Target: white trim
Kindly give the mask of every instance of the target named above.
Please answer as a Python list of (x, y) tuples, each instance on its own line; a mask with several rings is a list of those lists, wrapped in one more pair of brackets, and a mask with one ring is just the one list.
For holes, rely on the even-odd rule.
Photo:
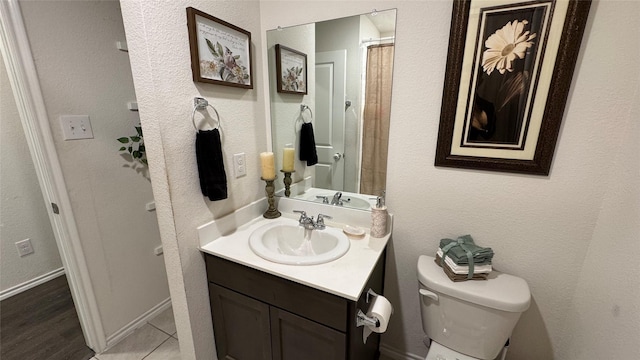
[(391, 359), (396, 360), (425, 360), (425, 357), (409, 353), (404, 353), (397, 349), (388, 346), (384, 344), (380, 344), (379, 350), (381, 354)]
[[(106, 339), (86, 263), (65, 183), (50, 128), (46, 110), (19, 5), (18, 0), (1, 0), (0, 5), (0, 46), (16, 101), (22, 124), (33, 161), (49, 217), (69, 284), (85, 339), (88, 346), (98, 353), (106, 347)], [(57, 203), (60, 214), (54, 214), (50, 203)]]
[(115, 345), (119, 342), (127, 337), (139, 328), (143, 326), (156, 317), (171, 306), (171, 299), (167, 298), (140, 316), (118, 330), (111, 335), (107, 339), (107, 346), (102, 352), (107, 350)]
[(0, 292), (0, 301), (4, 300), (18, 294), (42, 284), (54, 279), (65, 274), (65, 269), (62, 267), (36, 277), (32, 279), (4, 290)]

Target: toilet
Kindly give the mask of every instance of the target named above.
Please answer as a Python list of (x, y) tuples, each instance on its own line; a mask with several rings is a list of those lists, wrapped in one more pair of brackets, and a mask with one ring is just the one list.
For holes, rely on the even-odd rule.
[(420, 308), (422, 317), (422, 327), (431, 342), (426, 360), (493, 360), (501, 353), (522, 313), (528, 309), (531, 297), (529, 287), (524, 279), (492, 270), (487, 280), (473, 280), (453, 283), (435, 262), (434, 257), (423, 255), (418, 260), (417, 268), (419, 283)]

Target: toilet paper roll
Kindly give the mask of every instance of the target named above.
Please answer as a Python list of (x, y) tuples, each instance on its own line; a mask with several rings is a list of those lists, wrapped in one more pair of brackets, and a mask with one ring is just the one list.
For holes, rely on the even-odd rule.
[(370, 325), (366, 325), (363, 330), (363, 341), (365, 344), (369, 335), (373, 332), (380, 333), (384, 333), (386, 330), (391, 316), (393, 312), (393, 307), (387, 298), (383, 297), (385, 296), (377, 295), (372, 301), (366, 314), (368, 316), (379, 321), (379, 326), (377, 327)]

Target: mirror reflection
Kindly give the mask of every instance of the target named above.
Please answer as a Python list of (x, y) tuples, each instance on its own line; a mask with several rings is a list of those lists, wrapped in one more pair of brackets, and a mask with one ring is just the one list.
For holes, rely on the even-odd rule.
[[(278, 170), (283, 168), (283, 155), (292, 147), (295, 152), (290, 197), (306, 200), (365, 209), (369, 208), (386, 187), (387, 154), (390, 117), (396, 10), (387, 10), (372, 13), (267, 31), (270, 93), (272, 142)], [(277, 193), (284, 195), (283, 173), (276, 182)], [(296, 57), (288, 59), (285, 53), (276, 51), (284, 47), (295, 51)], [(291, 85), (306, 82), (305, 92), (297, 91)], [(301, 69), (302, 63), (300, 54), (306, 55), (306, 69)], [(289, 91), (282, 91), (283, 83), (288, 86)], [(309, 156), (310, 151), (318, 157)], [(284, 77), (279, 80), (277, 73)]]

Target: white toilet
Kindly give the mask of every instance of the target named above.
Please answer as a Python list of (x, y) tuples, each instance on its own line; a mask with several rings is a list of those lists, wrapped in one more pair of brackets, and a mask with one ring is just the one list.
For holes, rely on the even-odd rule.
[(420, 285), (419, 293), (423, 329), (431, 341), (428, 354), (425, 360), (491, 360), (496, 358), (504, 347), (522, 312), (528, 309), (530, 302), (530, 290), (525, 280), (518, 277), (498, 272), (493, 270), (487, 280), (477, 280), (458, 282), (451, 281), (444, 272), (435, 262), (433, 257), (423, 255), (419, 257), (417, 268)]

